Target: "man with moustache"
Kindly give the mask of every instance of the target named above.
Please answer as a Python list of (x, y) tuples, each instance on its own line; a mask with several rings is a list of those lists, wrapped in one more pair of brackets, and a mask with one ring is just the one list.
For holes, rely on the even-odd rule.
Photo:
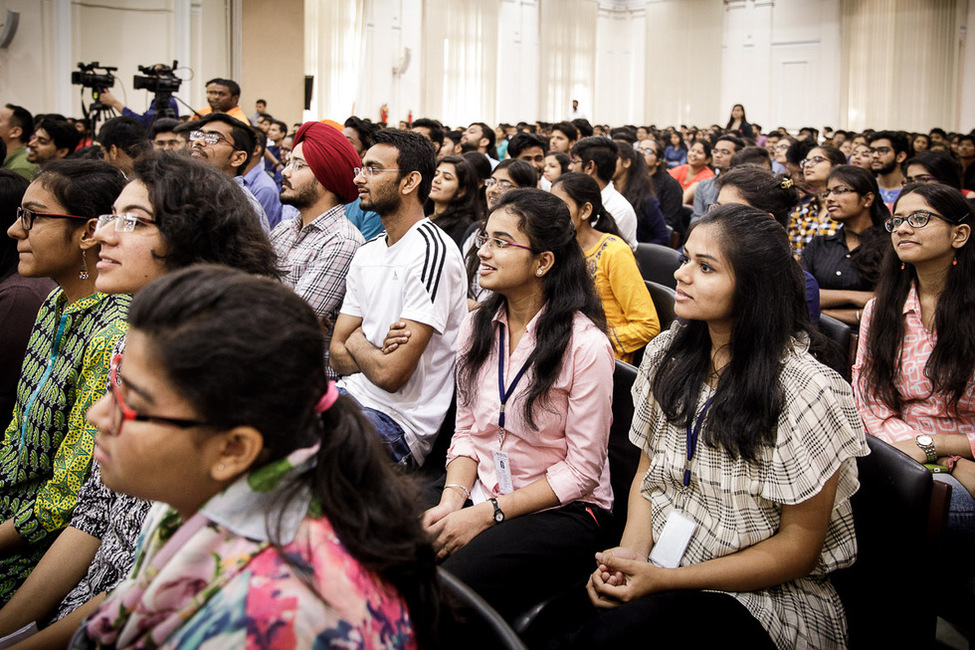
[(322, 325), (325, 339), (325, 366), (330, 377), (337, 377), (328, 362), (328, 350), (333, 326), (346, 292), (346, 276), (354, 254), (365, 241), (359, 231), (345, 216), (344, 205), (358, 199), (358, 190), (353, 181), (361, 158), (340, 130), (320, 122), (308, 122), (300, 127), (295, 137), (290, 163), (282, 171), (281, 202), (298, 210), (298, 217), (279, 223), (269, 236), (284, 273), (283, 282), (293, 288), (315, 311)]

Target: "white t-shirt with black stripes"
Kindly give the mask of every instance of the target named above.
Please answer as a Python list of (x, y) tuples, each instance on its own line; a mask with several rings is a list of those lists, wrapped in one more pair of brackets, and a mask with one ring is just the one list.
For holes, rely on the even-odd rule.
[(468, 311), (466, 297), (466, 273), (458, 247), (444, 231), (427, 218), (422, 218), (393, 246), (388, 246), (385, 234), (376, 237), (359, 248), (354, 255), (346, 281), (346, 293), (340, 313), (362, 319), (362, 332), (373, 345), (381, 347), (391, 324), (403, 318), (432, 326), (434, 332), (410, 380), (398, 391), (390, 393), (376, 386), (362, 372), (347, 376), (338, 383), (364, 406), (387, 414), (402, 427), (415, 460), (421, 464), (430, 449), (452, 399), (459, 328)]

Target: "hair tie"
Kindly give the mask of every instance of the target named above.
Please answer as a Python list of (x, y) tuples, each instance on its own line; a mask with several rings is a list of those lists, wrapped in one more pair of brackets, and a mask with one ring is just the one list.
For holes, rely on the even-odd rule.
[(323, 413), (333, 405), (339, 396), (339, 392), (336, 383), (333, 381), (328, 381), (328, 386), (324, 394), (314, 407), (314, 411), (319, 414)]
[(792, 179), (788, 177), (784, 177), (780, 182), (780, 187), (783, 189), (788, 189), (792, 187), (794, 183)]

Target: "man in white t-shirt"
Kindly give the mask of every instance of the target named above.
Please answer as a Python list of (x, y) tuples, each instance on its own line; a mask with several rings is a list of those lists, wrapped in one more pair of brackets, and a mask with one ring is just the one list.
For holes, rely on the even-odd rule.
[(617, 153), (615, 143), (608, 138), (601, 136), (592, 136), (581, 139), (572, 146), (569, 169), (573, 172), (583, 172), (594, 178), (600, 188), (603, 207), (614, 219), (620, 232), (628, 245), (635, 251), (637, 245), (637, 220), (635, 211), (626, 198), (615, 189), (612, 178), (616, 171)]
[[(429, 194), (436, 163), (429, 141), (415, 133), (387, 129), (376, 134), (375, 144), (364, 153), (362, 171), (355, 177), (362, 208), (379, 213), (386, 232), (357, 249), (346, 278), (346, 295), (338, 316), (330, 346), (330, 365), (343, 378), (338, 386), (357, 399), (383, 439), (395, 461), (407, 467), (421, 466), (448, 411), (454, 388), (454, 373), (459, 327), (467, 312), (466, 276), (460, 252), (446, 233), (423, 215), (423, 204)], [(390, 345), (385, 340), (394, 326), (398, 336), (407, 336), (406, 342)]]

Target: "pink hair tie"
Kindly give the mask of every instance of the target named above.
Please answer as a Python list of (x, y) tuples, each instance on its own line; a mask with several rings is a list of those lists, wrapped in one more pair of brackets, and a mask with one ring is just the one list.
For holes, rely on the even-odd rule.
[(336, 383), (333, 381), (329, 381), (328, 386), (324, 394), (314, 407), (314, 411), (319, 414), (323, 413), (333, 405), (339, 396), (339, 392)]

